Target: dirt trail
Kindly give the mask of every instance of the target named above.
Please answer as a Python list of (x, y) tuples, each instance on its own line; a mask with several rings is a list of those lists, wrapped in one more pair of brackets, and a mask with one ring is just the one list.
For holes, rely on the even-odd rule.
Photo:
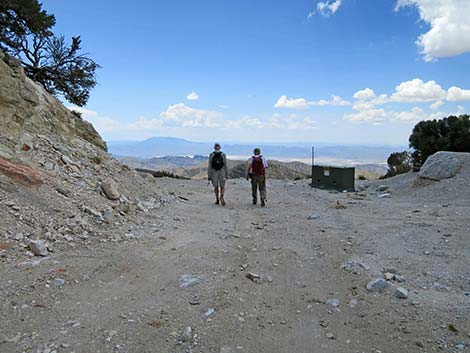
[[(382, 276), (381, 260), (409, 269), (417, 259), (398, 259), (395, 253), (385, 254), (387, 247), (385, 227), (403, 222), (400, 212), (410, 212), (406, 205), (396, 203), (393, 210), (384, 208), (383, 201), (355, 199), (348, 195), (310, 189), (305, 182), (293, 183), (275, 181), (268, 185), (268, 208), (251, 206), (248, 185), (244, 180), (229, 181), (225, 208), (213, 205), (212, 194), (204, 182), (161, 179), (162, 188), (188, 199), (148, 214), (142, 224), (130, 225), (128, 231), (137, 238), (124, 243), (105, 243), (85, 249), (74, 249), (45, 260), (37, 266), (12, 266), (4, 271), (3, 288), (5, 295), (0, 308), (4, 318), (0, 324), (0, 352), (9, 352), (175, 352), (321, 353), (336, 352), (392, 352), (461, 351), (457, 345), (468, 340), (469, 325), (465, 319), (469, 314), (468, 299), (452, 287), (445, 295), (452, 296), (453, 307), (428, 304), (440, 297), (428, 293), (428, 301), (411, 288), (413, 276), (410, 272), (402, 285), (410, 290), (410, 298), (402, 300), (393, 297), (390, 291), (380, 294), (366, 293), (365, 284), (375, 276)], [(342, 265), (352, 259), (362, 259), (364, 268), (346, 272)], [(249, 272), (257, 273), (261, 279), (259, 284), (246, 277)], [(468, 257), (459, 263), (458, 271), (468, 266)], [(193, 330), (189, 338), (181, 335), (188, 326)], [(447, 324), (453, 324), (459, 333), (449, 332)], [(58, 277), (66, 280), (64, 286), (53, 282)], [(453, 233), (460, 240), (460, 228)]]

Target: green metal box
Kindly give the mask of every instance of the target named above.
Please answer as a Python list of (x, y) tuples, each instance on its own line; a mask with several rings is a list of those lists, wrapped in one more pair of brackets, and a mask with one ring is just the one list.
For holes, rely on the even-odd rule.
[(327, 189), (333, 189), (341, 191), (346, 190), (351, 192), (355, 191), (355, 168), (351, 167), (339, 167), (317, 166), (312, 166), (312, 187), (322, 188)]

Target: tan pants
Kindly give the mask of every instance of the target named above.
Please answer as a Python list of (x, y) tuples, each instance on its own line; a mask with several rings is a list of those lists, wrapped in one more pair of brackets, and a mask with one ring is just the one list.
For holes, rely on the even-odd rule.
[(266, 200), (266, 179), (265, 175), (261, 175), (257, 176), (253, 175), (251, 179), (253, 200), (257, 201), (257, 194), (258, 188), (260, 194), (261, 200)]

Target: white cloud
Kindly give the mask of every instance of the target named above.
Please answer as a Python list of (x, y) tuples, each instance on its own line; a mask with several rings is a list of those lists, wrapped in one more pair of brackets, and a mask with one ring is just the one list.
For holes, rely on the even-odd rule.
[(309, 105), (305, 98), (291, 99), (287, 98), (287, 96), (283, 94), (278, 100), (274, 106), (276, 108), (281, 108), (294, 109), (301, 110), (306, 109), (310, 106)]
[(436, 110), (443, 106), (444, 104), (445, 103), (441, 100), (439, 100), (435, 102), (430, 105), (430, 107), (432, 110)]
[(394, 114), (394, 119), (395, 119), (402, 122), (416, 122), (427, 119), (427, 116), (423, 109), (422, 109), (418, 107), (414, 107), (411, 111), (399, 112), (392, 113), (393, 116)]
[(323, 1), (318, 3), (317, 6), (317, 10), (322, 16), (327, 17), (337, 12), (342, 3), (342, 0), (337, 0), (333, 1)]
[(352, 104), (348, 101), (344, 100), (339, 96), (333, 95), (332, 96), (331, 100), (308, 101), (304, 98), (290, 99), (287, 96), (283, 95), (278, 100), (274, 106), (276, 108), (283, 108), (301, 110), (307, 109), (311, 106), (347, 106)]
[(377, 96), (373, 89), (367, 88), (357, 91), (353, 96), (356, 100), (353, 105), (353, 109), (360, 111), (370, 110), (377, 106), (392, 102), (403, 103), (422, 103), (431, 102), (430, 107), (433, 110), (437, 110), (445, 104), (445, 101), (455, 102), (460, 101), (470, 101), (470, 90), (463, 89), (455, 86), (450, 87), (447, 92), (438, 84), (434, 81), (425, 82), (417, 78), (412, 80), (403, 82), (396, 86), (395, 91), (390, 97), (385, 94)]
[(93, 110), (81, 107), (72, 106), (68, 106), (67, 109), (79, 112), (82, 116), (83, 119), (91, 123), (98, 132), (101, 133), (116, 131), (123, 128), (123, 124), (120, 122), (107, 116), (100, 115), (99, 113)]
[(366, 110), (373, 109), (375, 106), (384, 104), (389, 102), (390, 100), (386, 94), (383, 94), (379, 96), (369, 100), (362, 100), (356, 101), (353, 105), (353, 109), (358, 110)]
[(417, 78), (410, 81), (403, 82), (395, 88), (396, 90), (391, 97), (393, 101), (400, 102), (407, 102), (411, 103), (418, 102), (428, 102), (436, 100), (440, 100), (445, 99), (446, 93), (441, 86), (434, 81), (429, 81), (425, 83), (420, 79)]
[(355, 99), (360, 100), (368, 100), (372, 99), (376, 97), (374, 90), (373, 90), (369, 88), (365, 88), (364, 90), (360, 90), (356, 92), (353, 96)]
[(305, 117), (294, 114), (283, 116), (279, 114), (273, 114), (272, 116), (265, 125), (265, 127), (270, 128), (278, 129), (299, 130), (310, 130), (318, 128), (316, 120), (309, 116)]
[(261, 120), (255, 117), (247, 116), (243, 116), (243, 117), (237, 120), (227, 120), (224, 124), (223, 128), (234, 129), (240, 129), (247, 128), (251, 129), (256, 128), (260, 128), (264, 127), (264, 125), (261, 121)]
[(189, 100), (198, 100), (199, 98), (199, 97), (198, 93), (193, 91), (194, 92), (189, 93), (186, 98)]
[(372, 109), (360, 111), (356, 113), (344, 115), (344, 120), (348, 120), (352, 122), (360, 122), (371, 123), (375, 125), (381, 124), (385, 122), (395, 122), (413, 124), (425, 120), (440, 119), (452, 115), (460, 115), (465, 114), (465, 109), (459, 105), (457, 111), (452, 113), (439, 111), (437, 112), (429, 113), (419, 107), (414, 107), (409, 111), (398, 111), (379, 109)]
[(381, 123), (387, 119), (389, 118), (389, 113), (387, 112), (383, 109), (370, 109), (368, 110), (364, 110), (357, 113), (347, 114), (344, 117), (345, 120), (348, 120), (354, 122), (364, 122)]
[(164, 126), (164, 122), (160, 119), (148, 119), (144, 117), (139, 117), (137, 121), (132, 122), (127, 125), (128, 128), (134, 130), (140, 130), (145, 131), (158, 129), (163, 127)]
[(320, 106), (325, 106), (329, 105), (334, 106), (347, 106), (352, 104), (349, 101), (343, 100), (340, 96), (332, 95), (332, 99), (330, 100), (321, 100), (314, 102), (308, 102), (309, 105)]
[(223, 114), (219, 112), (192, 108), (183, 103), (179, 103), (174, 105), (170, 105), (165, 112), (160, 113), (160, 117), (165, 124), (166, 125), (189, 127), (215, 127), (220, 126), (223, 121)]
[(424, 56), (424, 61), (431, 61), (439, 58), (456, 56), (470, 51), (470, 1), (466, 0), (397, 0), (396, 7), (397, 11), (403, 7), (410, 6), (416, 6), (420, 14), (420, 18), (430, 26), (429, 31), (419, 36), (416, 42)]
[(470, 90), (465, 90), (455, 86), (453, 86), (448, 89), (447, 94), (447, 100), (450, 101), (454, 102), (459, 101), (470, 101)]

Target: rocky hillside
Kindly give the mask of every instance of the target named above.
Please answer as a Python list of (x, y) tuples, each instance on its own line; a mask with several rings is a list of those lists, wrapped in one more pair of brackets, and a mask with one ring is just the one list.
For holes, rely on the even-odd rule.
[(0, 222), (0, 255), (5, 262), (17, 257), (27, 259), (32, 255), (46, 255), (50, 251), (56, 251), (65, 246), (74, 246), (78, 243), (124, 239), (130, 235), (128, 229), (116, 231), (148, 210), (159, 207), (169, 202), (171, 198), (158, 188), (153, 177), (139, 174), (121, 164), (107, 153), (106, 145), (92, 125), (72, 113), (39, 85), (27, 78), (16, 60), (1, 53), (0, 58), (0, 211), (2, 215)]

